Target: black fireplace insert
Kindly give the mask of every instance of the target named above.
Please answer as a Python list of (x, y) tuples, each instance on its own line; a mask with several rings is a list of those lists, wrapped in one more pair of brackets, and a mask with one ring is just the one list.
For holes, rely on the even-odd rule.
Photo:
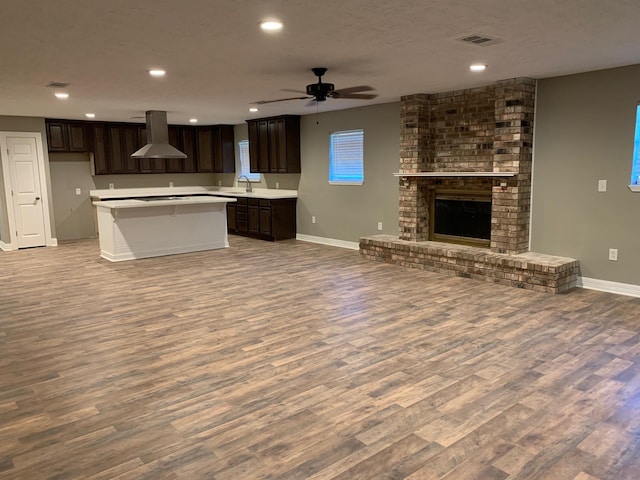
[(491, 212), (492, 208), (490, 192), (440, 192), (436, 191), (432, 198), (430, 213), (430, 240), (489, 247), (491, 235)]

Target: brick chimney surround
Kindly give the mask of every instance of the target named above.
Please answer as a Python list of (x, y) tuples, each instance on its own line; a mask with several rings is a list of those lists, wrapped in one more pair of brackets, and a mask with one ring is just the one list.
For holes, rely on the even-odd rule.
[[(360, 238), (360, 254), (367, 259), (476, 279), (549, 293), (563, 293), (575, 287), (579, 268), (578, 260), (528, 252), (529, 238), (535, 93), (535, 79), (516, 78), (477, 88), (433, 94), (417, 94), (401, 97), (401, 123), (399, 171), (395, 174), (399, 180), (399, 236), (377, 235)], [(430, 241), (430, 204), (436, 191), (485, 191), (491, 196), (491, 236), (489, 248)]]

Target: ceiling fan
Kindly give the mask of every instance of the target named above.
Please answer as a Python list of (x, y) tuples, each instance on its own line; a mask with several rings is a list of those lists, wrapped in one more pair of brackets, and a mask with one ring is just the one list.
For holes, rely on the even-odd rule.
[(322, 82), (322, 78), (328, 69), (324, 67), (316, 67), (311, 69), (314, 74), (318, 77), (318, 82), (310, 84), (306, 86), (306, 92), (295, 90), (286, 89), (282, 90), (306, 94), (305, 96), (292, 97), (273, 100), (267, 100), (252, 102), (257, 105), (293, 100), (310, 100), (309, 105), (318, 102), (324, 102), (327, 98), (340, 99), (358, 99), (365, 100), (377, 98), (377, 94), (370, 94), (360, 93), (374, 90), (374, 88), (369, 86), (356, 86), (339, 89), (335, 89), (334, 84)]

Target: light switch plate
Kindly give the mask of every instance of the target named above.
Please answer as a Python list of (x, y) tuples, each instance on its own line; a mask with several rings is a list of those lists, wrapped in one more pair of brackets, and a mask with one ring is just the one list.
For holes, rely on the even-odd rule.
[(607, 180), (605, 179), (603, 179), (598, 181), (598, 191), (601, 192), (606, 192), (607, 190)]
[(76, 188), (75, 190), (75, 194), (77, 195), (81, 195), (81, 188)]

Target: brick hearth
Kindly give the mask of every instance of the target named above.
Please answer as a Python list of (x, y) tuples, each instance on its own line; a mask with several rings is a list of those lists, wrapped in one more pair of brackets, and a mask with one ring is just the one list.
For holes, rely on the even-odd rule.
[[(417, 94), (403, 97), (401, 103), (399, 222), (399, 237), (380, 235), (361, 239), (360, 250), (365, 258), (488, 280), (520, 287), (556, 293), (566, 291), (575, 286), (579, 263), (573, 259), (554, 257), (527, 252), (529, 239), (533, 130), (535, 95), (535, 80), (522, 78), (499, 81), (491, 86), (433, 94)], [(492, 203), (490, 249), (454, 245), (429, 241), (430, 205), (437, 190), (478, 191), (491, 192)], [(459, 172), (478, 173), (478, 176), (458, 177)], [(426, 171), (433, 177), (411, 176)]]

